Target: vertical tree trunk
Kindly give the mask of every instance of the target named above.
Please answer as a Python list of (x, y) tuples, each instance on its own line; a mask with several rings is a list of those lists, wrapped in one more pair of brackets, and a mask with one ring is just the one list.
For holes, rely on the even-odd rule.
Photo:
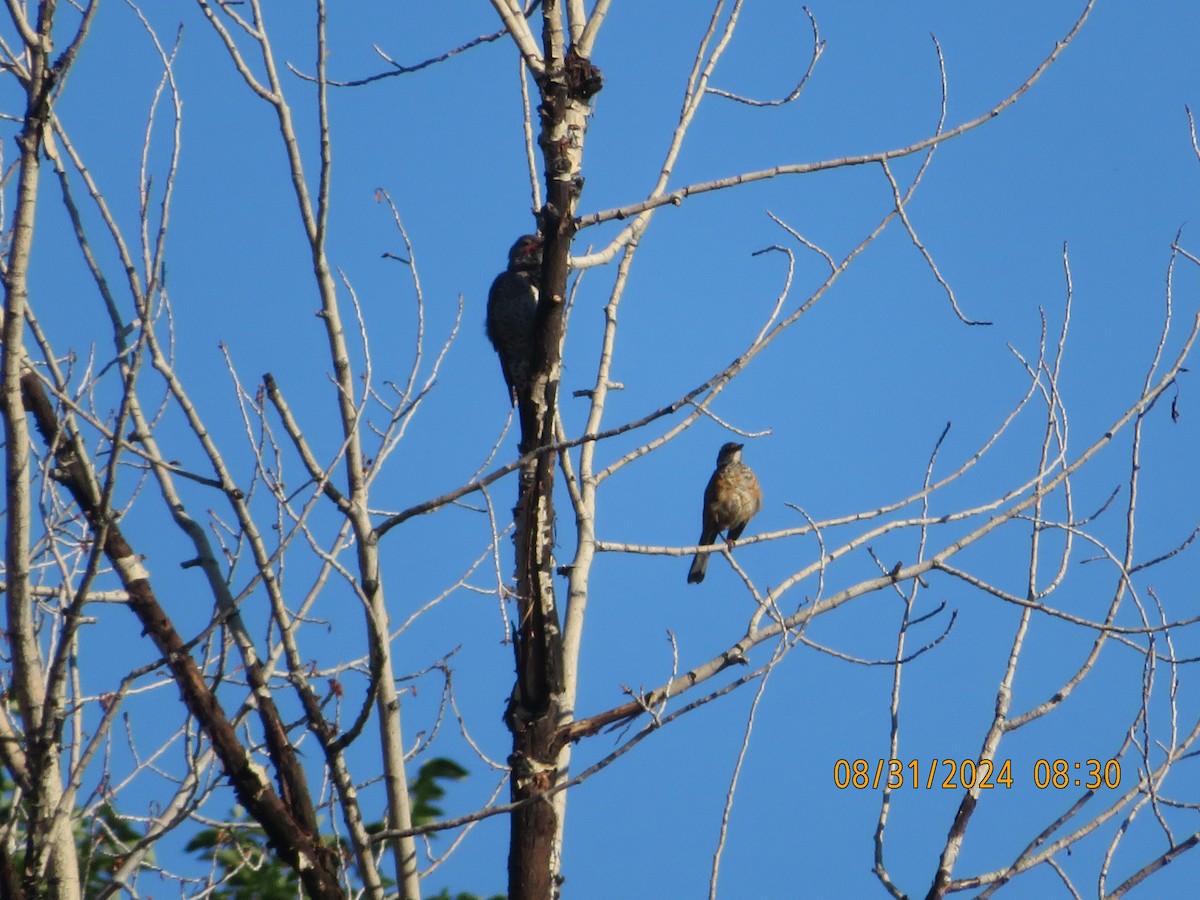
[(55, 75), (49, 64), (50, 33), (55, 4), (44, 2), (39, 7), (36, 40), (27, 37), (29, 76), (26, 84), (27, 106), (22, 130), (17, 140), (20, 151), (18, 191), (5, 283), (2, 359), (5, 456), (6, 550), (8, 638), (13, 662), (14, 691), (24, 727), (31, 789), (25, 798), (29, 824), (23, 879), (26, 893), (69, 899), (80, 897), (78, 864), (70, 816), (55, 815), (63, 792), (58, 752), (56, 712), (61, 708), (54, 697), (48, 698), (31, 614), (32, 598), (28, 592), (31, 512), (29, 435), (24, 413), (20, 382), (26, 363), (23, 339), (28, 298), (28, 275), (37, 201), (43, 135), (50, 116), (50, 95)]
[[(535, 457), (521, 472), (515, 534), (517, 575), (516, 683), (506, 717), (513, 739), (511, 797), (515, 801), (533, 798), (554, 787), (565, 775), (558, 767), (564, 683), (560, 619), (554, 588), (554, 453), (544, 452)], [(532, 406), (522, 417), (522, 449), (545, 448), (554, 443), (569, 253), (575, 230), (575, 210), (582, 185), (582, 153), (589, 97), (599, 89), (599, 72), (566, 48), (558, 0), (543, 2), (543, 41), (545, 73), (539, 82), (542, 98), (540, 144), (545, 165), (547, 201), (540, 215), (544, 242), (537, 322), (539, 335), (529, 396), (519, 400)], [(518, 808), (512, 815), (509, 863), (509, 900), (547, 900), (558, 895), (561, 881), (560, 806), (544, 798)]]

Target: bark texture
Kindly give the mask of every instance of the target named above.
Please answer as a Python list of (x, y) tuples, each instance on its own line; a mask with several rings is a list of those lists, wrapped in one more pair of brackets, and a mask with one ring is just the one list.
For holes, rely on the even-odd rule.
[(563, 648), (559, 610), (555, 596), (554, 515), (555, 454), (544, 450), (554, 444), (560, 380), (569, 254), (576, 228), (575, 211), (582, 186), (582, 151), (590, 97), (600, 89), (600, 72), (565, 43), (560, 5), (554, 0), (543, 4), (543, 45), (545, 68), (538, 81), (542, 101), (538, 109), (547, 201), (539, 215), (544, 241), (532, 378), (527, 395), (520, 396), (522, 429), (521, 448), (541, 450), (521, 472), (516, 513), (517, 608), (519, 617), (515, 636), (516, 682), (505, 719), (513, 735), (511, 796), (514, 801), (530, 801), (512, 814), (509, 865), (509, 900), (544, 900), (558, 896), (561, 882), (560, 808), (543, 795), (566, 775), (558, 770), (559, 730), (563, 722)]

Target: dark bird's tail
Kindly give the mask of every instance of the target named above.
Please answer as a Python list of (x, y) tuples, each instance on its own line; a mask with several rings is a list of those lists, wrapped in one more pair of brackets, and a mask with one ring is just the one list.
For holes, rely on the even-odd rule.
[[(693, 584), (702, 582), (706, 574), (709, 552), (698, 552), (694, 557), (687, 578), (688, 583)], [(709, 545), (715, 542), (717, 535), (715, 530), (710, 533), (706, 528), (702, 533), (699, 540), (699, 545)]]

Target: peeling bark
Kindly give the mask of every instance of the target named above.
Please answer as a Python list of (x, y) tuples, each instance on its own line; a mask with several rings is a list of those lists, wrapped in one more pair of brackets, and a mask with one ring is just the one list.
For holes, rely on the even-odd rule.
[[(562, 15), (555, 0), (543, 4), (544, 73), (539, 77), (541, 129), (539, 139), (545, 166), (547, 201), (539, 215), (544, 239), (533, 377), (528, 396), (521, 397), (522, 450), (546, 448), (554, 444), (564, 332), (564, 312), (570, 248), (576, 230), (575, 211), (582, 187), (582, 155), (589, 98), (601, 88), (600, 72), (572, 49), (564, 53)], [(563, 717), (563, 646), (559, 610), (555, 594), (554, 517), (555, 454), (542, 451), (521, 472), (516, 512), (517, 606), (519, 619), (515, 636), (516, 682), (505, 719), (513, 735), (511, 796), (515, 802), (540, 795), (561, 781), (559, 731)], [(543, 900), (558, 896), (561, 882), (561, 805), (548, 799), (520, 806), (512, 815), (509, 863), (509, 900)]]

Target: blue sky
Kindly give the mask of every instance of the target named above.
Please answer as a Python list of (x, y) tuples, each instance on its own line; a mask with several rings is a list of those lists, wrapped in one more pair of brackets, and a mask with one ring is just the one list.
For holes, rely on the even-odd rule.
[[(976, 451), (1020, 398), (1028, 380), (1011, 350), (1036, 358), (1042, 312), (1055, 336), (1065, 315), (1064, 243), (1069, 249), (1074, 304), (1060, 390), (1070, 414), (1070, 452), (1091, 444), (1139, 392), (1161, 331), (1171, 241), (1200, 256), (1200, 169), (1184, 106), (1200, 107), (1200, 7), (1188, 2), (1099, 3), (1076, 40), (1029, 93), (994, 121), (939, 147), (907, 213), (967, 314), (994, 325), (966, 327), (897, 221), (832, 289), (713, 404), (714, 414), (757, 437), (746, 446), (767, 498), (747, 535), (804, 524), (789, 503), (822, 520), (873, 508), (917, 491), (939, 433), (952, 422), (937, 468), (943, 475)], [(410, 368), (416, 309), (408, 269), (382, 254), (404, 252), (378, 188), (392, 196), (411, 236), (425, 297), (426, 360), (463, 317), (434, 389), (375, 489), (378, 508), (396, 511), (462, 483), (486, 457), (508, 415), (498, 365), (482, 329), (486, 291), (515, 235), (531, 230), (515, 49), (503, 39), (418, 73), (331, 92), (334, 166), (329, 252), (361, 300), (377, 381), (403, 378)], [(306, 248), (269, 109), (249, 94), (195, 7), (146, 10), (165, 42), (184, 24), (176, 72), (183, 100), (182, 153), (167, 259), (180, 373), (244, 478), (251, 464), (219, 342), (249, 388), (273, 372), (320, 453), (337, 448), (329, 365)], [(982, 114), (1022, 82), (1070, 28), (1083, 3), (812, 2), (826, 48), (797, 102), (765, 111), (707, 97), (671, 181), (675, 187), (786, 163), (815, 161), (905, 146), (932, 133), (940, 107), (934, 34), (945, 56), (950, 127)], [(826, 266), (772, 222), (768, 210), (840, 259), (890, 210), (892, 193), (878, 165), (773, 179), (660, 210), (645, 235), (623, 303), (607, 426), (641, 416), (699, 385), (744, 350), (782, 289), (785, 257), (754, 251), (778, 243), (797, 253), (789, 311), (821, 283)], [(871, 870), (879, 792), (835, 789), (835, 760), (886, 756), (891, 667), (854, 665), (801, 645), (774, 670), (760, 705), (731, 818), (718, 891), (724, 896), (885, 896)], [(723, 803), (755, 689), (752, 684), (670, 725), (570, 795), (565, 888), (569, 897), (704, 896)], [(686, 558), (603, 553), (594, 568), (579, 711), (597, 713), (670, 676), (672, 632), (685, 670), (741, 636), (754, 604), (724, 560), (714, 558), (703, 586), (685, 585)], [(614, 4), (592, 58), (606, 76), (587, 135), (583, 214), (637, 201), (653, 184), (678, 111), (689, 64), (711, 10), (699, 4)], [(955, 611), (951, 635), (905, 670), (900, 757), (956, 759), (977, 755), (1018, 612), (947, 577), (932, 577), (915, 614), (947, 609), (912, 633), (913, 646), (934, 639)], [(1110, 645), (1095, 672), (1058, 712), (1005, 740), (1017, 785), (984, 797), (955, 874), (999, 868), (1079, 795), (1033, 787), (1034, 759), (1108, 759), (1137, 711), (1143, 657)], [(156, 54), (127, 6), (104, 7), (58, 109), (123, 224), (136, 223), (138, 153), (158, 70)], [(497, 598), (461, 588), (396, 642), (400, 669), (416, 672), (455, 648), (455, 693), (472, 736), (499, 762), (508, 754), (501, 716), (512, 677)], [(620, 544), (687, 546), (699, 533), (700, 498), (725, 430), (704, 421), (604, 485), (597, 537)], [(352, 80), (384, 69), (370, 45), (411, 64), (497, 27), (490, 4), (457, 2), (437, 6), (371, 2), (330, 8), (330, 78)], [(1178, 384), (1178, 423), (1163, 402), (1147, 420), (1136, 555), (1151, 558), (1184, 540), (1197, 524), (1199, 396), (1189, 373)], [(488, 545), (485, 517), (461, 507), (411, 521), (386, 537), (385, 579), (395, 622), (453, 584)], [(111, 354), (103, 318), (48, 181), (34, 258), (33, 301), (58, 348)], [(757, 97), (785, 96), (808, 63), (812, 32), (798, 4), (768, 0), (748, 6), (712, 86)], [(893, 880), (913, 896), (926, 891), (960, 793), (910, 788), (895, 795), (886, 855)], [(189, 551), (163, 511), (143, 502), (126, 521), (183, 630), (201, 628), (212, 603), (177, 565)], [(888, 659), (903, 608), (884, 591), (850, 603), (811, 625), (810, 639), (849, 657)], [(1031, 409), (970, 477), (932, 502), (935, 515), (1001, 495), (1036, 465), (1042, 419)], [(1077, 629), (1036, 616), (1013, 692), (1017, 712), (1045, 700), (1078, 665), (1090, 640)], [(503, 891), (507, 824), (498, 817), (480, 824), (428, 885), (482, 893)], [(612, 270), (584, 274), (565, 347), (564, 395), (591, 384)], [(1102, 617), (1115, 576), (1078, 547), (1052, 604), (1085, 618)], [(1027, 569), (1028, 526), (1010, 527), (960, 563), (1020, 594)], [(361, 652), (361, 629), (337, 586), (319, 603), (309, 650), (316, 658)], [(744, 547), (735, 554), (760, 585), (774, 585), (815, 558), (816, 542), (808, 536)], [(1177, 619), (1192, 614), (1197, 571), (1194, 549), (1138, 577)], [(496, 781), (448, 723), (429, 750), (459, 759), (474, 775), (445, 799), (450, 815), (475, 809)], [(284, 3), (267, 7), (278, 59), (312, 71), (312, 16)], [(1096, 510), (1128, 476), (1129, 442), (1120, 439), (1076, 481), (1077, 510)], [(1145, 809), (1111, 864), (1110, 889), (1168, 845)], [(1177, 263), (1171, 357), (1197, 308), (1197, 267)], [(131, 616), (113, 607), (84, 642), (125, 641), (138, 660), (151, 657)], [(407, 733), (433, 729), (440, 685), (428, 675), (404, 706)], [(310, 176), (316, 178), (312, 88), (287, 76)], [(1114, 823), (1061, 859), (1084, 895)], [(1169, 896), (1196, 882), (1197, 861), (1189, 854), (1132, 896)], [(826, 596), (875, 573), (862, 550), (829, 568)], [(170, 413), (162, 426), (170, 454), (199, 469), (201, 456)], [(1013, 896), (1067, 896), (1056, 876), (1043, 866)], [(577, 749), (576, 772), (615, 749), (623, 733), (595, 737)], [(598, 458), (611, 462), (674, 421), (606, 443)], [(1125, 493), (1092, 529), (1120, 546)], [(1181, 730), (1198, 715), (1193, 673), (1181, 667)], [(884, 563), (916, 558), (908, 534), (874, 545)], [(1177, 837), (1197, 830), (1194, 810), (1167, 813)], [(582, 231), (575, 247), (605, 244), (618, 224)], [(162, 169), (170, 132), (159, 124), (151, 159)], [(142, 716), (176, 700), (161, 690), (138, 703)], [(564, 401), (568, 431), (582, 424), (583, 400)], [(501, 516), (516, 492), (510, 480), (492, 492)], [(572, 529), (559, 521), (560, 562), (573, 553)], [(1166, 788), (1194, 803), (1181, 767)], [(1155, 696), (1155, 728), (1166, 728), (1163, 680)], [(785, 597), (791, 609), (818, 589), (806, 582)], [(1176, 634), (1179, 655), (1196, 655), (1195, 635)], [(198, 489), (189, 496), (198, 511), (219, 502)], [(486, 564), (469, 584), (495, 588)], [(376, 774), (363, 747), (357, 777)], [(893, 165), (906, 184), (918, 160)], [(295, 562), (296, 591), (311, 563)], [(0, 98), (17, 112), (12, 84)]]

